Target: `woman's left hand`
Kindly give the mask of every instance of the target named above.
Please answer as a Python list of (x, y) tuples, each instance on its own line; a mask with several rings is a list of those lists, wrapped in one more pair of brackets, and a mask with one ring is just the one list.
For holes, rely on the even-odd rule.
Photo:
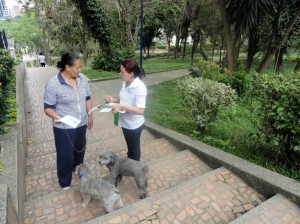
[(88, 124), (88, 129), (92, 129), (93, 127), (93, 117), (94, 116), (90, 115), (88, 117), (88, 122), (87, 126)]
[(122, 110), (123, 110), (123, 108), (121, 104), (116, 103), (116, 105), (115, 103), (112, 107), (112, 111), (113, 113), (118, 112)]

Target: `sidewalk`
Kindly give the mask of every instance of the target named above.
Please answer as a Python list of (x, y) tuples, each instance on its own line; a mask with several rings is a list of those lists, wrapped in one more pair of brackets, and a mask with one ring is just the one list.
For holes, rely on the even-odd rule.
[[(89, 206), (84, 209), (81, 205), (82, 197), (78, 188), (78, 178), (74, 176), (72, 182), (72, 187), (66, 191), (61, 191), (58, 182), (56, 172), (56, 157), (51, 119), (44, 114), (43, 107), (43, 94), (45, 83), (59, 71), (55, 67), (28, 68), (25, 83), (28, 101), (26, 105), (27, 119), (28, 152), (27, 165), (26, 185), (25, 224), (56, 223), (84, 223), (88, 221), (92, 223), (213, 223), (228, 223), (239, 217), (243, 217), (244, 212), (249, 216), (235, 223), (293, 223), (300, 223), (300, 208), (284, 197), (278, 196), (269, 204), (266, 198), (226, 168), (222, 167), (212, 171), (206, 163), (211, 161), (202, 161), (191, 148), (193, 143), (188, 143), (183, 150), (179, 144), (173, 144), (166, 138), (156, 136), (147, 129), (143, 131), (141, 139), (142, 153), (142, 161), (148, 164), (150, 168), (148, 191), (150, 198), (139, 200), (136, 185), (132, 177), (124, 178), (118, 187), (125, 207), (107, 216), (98, 200), (92, 200)], [(110, 149), (126, 157), (126, 145), (121, 128), (113, 126), (113, 113), (103, 113), (94, 115), (94, 126), (92, 133), (88, 133), (87, 149), (85, 159), (91, 171), (91, 176), (98, 177), (105, 177), (108, 173), (107, 169), (100, 167), (95, 159), (100, 150)], [(121, 86), (121, 80), (117, 79), (90, 83), (94, 105), (102, 103), (106, 94), (117, 95)], [(147, 75), (144, 81), (147, 86), (174, 79), (188, 73), (186, 69)], [(226, 161), (231, 164), (238, 159), (198, 142), (197, 147), (201, 148), (210, 155)], [(172, 137), (179, 141), (184, 142), (182, 135), (166, 129), (159, 132), (165, 135), (172, 133)], [(268, 205), (261, 207), (265, 200)]]
[[(166, 81), (172, 80), (185, 75), (189, 74), (189, 73), (188, 69), (180, 69), (178, 70), (170, 71), (157, 73), (153, 73), (146, 75), (146, 76), (143, 80), (147, 87), (148, 86), (155, 85), (160, 83)], [(114, 80), (110, 80), (93, 82), (90, 84), (93, 86), (97, 89), (97, 94), (98, 92), (103, 99), (105, 95), (110, 95), (117, 96), (120, 90), (121, 86), (121, 80), (119, 79), (112, 79)]]

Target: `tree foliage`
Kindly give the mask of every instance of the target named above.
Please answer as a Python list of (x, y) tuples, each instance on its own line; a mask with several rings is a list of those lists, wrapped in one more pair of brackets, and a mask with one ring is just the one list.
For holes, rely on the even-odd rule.
[(80, 12), (80, 14), (85, 24), (91, 32), (94, 38), (99, 41), (99, 43), (107, 48), (109, 47), (110, 41), (110, 32), (108, 23), (107, 18), (102, 9), (101, 5), (95, 0), (88, 0), (84, 1), (78, 0), (72, 0), (72, 2), (76, 5)]
[(0, 21), (0, 28), (5, 30), (8, 39), (9, 38), (13, 38), (15, 42), (17, 51), (21, 49), (25, 49), (27, 47), (26, 46), (32, 49), (34, 45), (37, 49), (38, 48), (42, 46), (42, 44), (41, 40), (42, 34), (35, 20), (35, 17), (33, 13), (27, 13), (20, 17), (16, 17), (12, 19), (4, 21)]

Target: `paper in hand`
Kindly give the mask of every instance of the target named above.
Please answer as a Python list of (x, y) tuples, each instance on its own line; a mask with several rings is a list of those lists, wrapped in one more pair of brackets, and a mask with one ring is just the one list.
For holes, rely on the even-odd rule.
[(106, 104), (102, 104), (96, 107), (94, 107), (88, 111), (88, 114), (91, 114), (93, 111), (98, 110), (98, 112), (110, 112), (112, 109), (112, 105), (114, 104), (110, 104), (108, 103)]
[(65, 116), (58, 120), (58, 121), (63, 123), (73, 128), (76, 128), (79, 124), (82, 121), (72, 116), (68, 115), (67, 115)]
[[(112, 110), (112, 106), (116, 103), (105, 103), (107, 104), (102, 104), (89, 110), (88, 114), (91, 114), (93, 111), (98, 110), (98, 112), (111, 112)], [(118, 111), (121, 113), (125, 113), (127, 111)]]

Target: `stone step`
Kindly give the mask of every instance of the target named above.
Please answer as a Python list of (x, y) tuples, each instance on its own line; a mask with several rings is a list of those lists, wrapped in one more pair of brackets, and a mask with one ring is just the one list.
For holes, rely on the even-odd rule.
[(280, 194), (277, 194), (271, 198), (261, 204), (248, 212), (231, 222), (229, 223), (232, 224), (257, 223), (278, 223), (282, 224), (287, 223), (285, 224), (292, 223), (300, 223), (300, 207), (299, 207), (288, 199)]
[(88, 223), (92, 224), (101, 223), (183, 223), (187, 224), (198, 223), (228, 223), (232, 220), (265, 201), (264, 197), (248, 186), (240, 179), (232, 173), (224, 168), (220, 168), (185, 182), (156, 195), (130, 205), (90, 221)]
[[(111, 142), (114, 142), (113, 146), (114, 145), (118, 144), (118, 147), (123, 147), (127, 148), (126, 143), (124, 139), (123, 134), (120, 128), (114, 127), (106, 131), (97, 132), (93, 129), (90, 133), (90, 131), (87, 132), (87, 145), (93, 144), (98, 142), (100, 141), (105, 143), (107, 140), (110, 144), (108, 146), (108, 148), (111, 144)], [(54, 140), (42, 142), (35, 144), (31, 144), (31, 140), (29, 140), (29, 144), (27, 149), (28, 153), (28, 159), (35, 158), (40, 156), (44, 156), (51, 153), (55, 153), (55, 145)], [(156, 137), (151, 134), (148, 130), (144, 129), (141, 135), (141, 144), (148, 142), (148, 141), (156, 139)]]
[[(208, 172), (211, 170), (206, 164), (188, 150), (185, 150), (172, 155), (167, 156), (154, 162), (149, 162), (149, 177), (148, 194), (151, 196), (164, 191), (178, 184), (191, 179)], [(26, 208), (31, 215), (27, 217), (29, 219), (34, 222), (41, 219), (43, 216), (49, 222), (52, 216), (46, 212), (42, 214), (41, 210), (52, 211), (58, 208), (61, 199), (67, 200), (72, 206), (78, 208), (78, 212), (88, 212), (80, 206), (81, 197), (78, 191), (78, 177), (73, 177), (74, 181), (72, 185), (73, 186), (68, 195), (63, 191), (60, 190), (58, 186), (54, 189), (56, 192), (51, 192), (49, 188), (45, 188), (44, 193), (39, 195), (39, 198), (34, 199), (34, 192), (31, 197), (35, 200), (27, 200), (26, 204)], [(135, 202), (140, 201), (139, 194), (135, 181), (132, 177), (123, 177), (122, 181), (119, 183), (118, 188), (120, 191), (124, 205), (128, 205)], [(101, 177), (108, 180), (108, 171), (106, 167), (101, 167), (95, 163), (89, 166), (91, 173), (90, 175), (96, 177)], [(88, 208), (94, 218), (104, 214), (103, 207), (101, 210), (93, 211), (94, 207), (98, 203), (102, 203), (94, 200)], [(67, 209), (69, 204), (64, 204), (64, 213), (69, 214), (72, 210)], [(36, 210), (36, 209), (43, 201), (43, 208)], [(76, 202), (76, 207), (73, 202), (72, 201), (73, 198)], [(57, 216), (56, 223), (60, 220)], [(49, 199), (49, 195), (51, 195), (51, 200)], [(80, 222), (84, 220), (76, 220)], [(90, 218), (85, 219), (90, 221)], [(52, 183), (54, 178), (52, 176)], [(52, 175), (48, 174), (46, 175), (50, 176)]]
[[(148, 196), (152, 196), (156, 194), (160, 193), (183, 182), (194, 178), (198, 176), (206, 173), (211, 171), (211, 168), (207, 166), (204, 162), (188, 150), (186, 150), (167, 156), (153, 162), (148, 162), (149, 168), (149, 175), (147, 191), (148, 191)], [(123, 198), (132, 203), (139, 201), (139, 197), (140, 193), (136, 185), (135, 180), (131, 177), (123, 177), (121, 182), (117, 185)]]
[[(43, 172), (34, 173), (30, 172), (26, 177), (26, 196), (27, 200), (31, 200), (41, 196), (48, 195), (54, 192), (60, 191), (61, 189), (58, 182), (56, 167), (53, 166), (51, 170), (50, 167), (48, 170), (44, 169)], [(159, 139), (157, 140), (153, 140), (143, 147), (143, 151), (141, 159), (143, 161), (150, 161), (157, 158), (160, 158), (165, 155), (174, 154), (174, 150), (173, 146), (169, 145), (167, 140), (163, 139)], [(104, 167), (100, 167), (96, 159), (94, 154), (91, 156), (85, 158), (85, 163), (89, 166), (92, 176), (99, 177), (103, 177), (108, 175), (108, 170)], [(182, 164), (186, 163), (186, 160), (189, 160), (190, 166), (194, 165), (197, 167), (202, 164), (195, 164), (199, 159), (197, 161), (197, 157), (191, 154), (184, 158), (180, 159), (177, 155), (174, 159)], [(77, 178), (72, 177), (72, 186), (76, 186), (78, 183)], [(126, 156), (126, 152), (124, 150), (119, 151), (119, 155)], [(165, 148), (152, 148), (157, 145), (165, 145)], [(196, 173), (192, 170), (193, 174), (186, 174), (186, 178)], [(160, 170), (159, 166), (155, 166), (154, 170)], [(170, 169), (172, 161), (171, 160), (169, 167)], [(55, 166), (56, 162), (54, 160), (54, 166)], [(180, 174), (179, 170), (176, 174)], [(173, 181), (171, 184), (177, 183)], [(203, 171), (200, 168), (199, 171)], [(133, 181), (131, 184), (135, 184)], [(184, 179), (183, 177), (180, 178)], [(44, 160), (47, 161), (47, 159)]]
[[(56, 169), (56, 152), (54, 151), (49, 153), (38, 156), (32, 153), (28, 153), (27, 164), (27, 174), (31, 175), (43, 172), (46, 172), (52, 169)], [(105, 141), (96, 141), (92, 143), (88, 143), (86, 152), (85, 157), (85, 161), (89, 161), (97, 156), (101, 150), (110, 150), (118, 152), (122, 150), (127, 152), (127, 148), (126, 143), (123, 136), (121, 137), (112, 138)], [(144, 152), (144, 146), (146, 152), (148, 149), (148, 144), (156, 145), (155, 141), (157, 141), (147, 130), (141, 139), (141, 147)], [(49, 147), (45, 146), (48, 150), (56, 150), (49, 143)], [(164, 152), (159, 152), (157, 153), (161, 154)], [(169, 149), (166, 153), (170, 151)], [(163, 146), (167, 147), (166, 145)], [(151, 152), (147, 153), (150, 154)]]

